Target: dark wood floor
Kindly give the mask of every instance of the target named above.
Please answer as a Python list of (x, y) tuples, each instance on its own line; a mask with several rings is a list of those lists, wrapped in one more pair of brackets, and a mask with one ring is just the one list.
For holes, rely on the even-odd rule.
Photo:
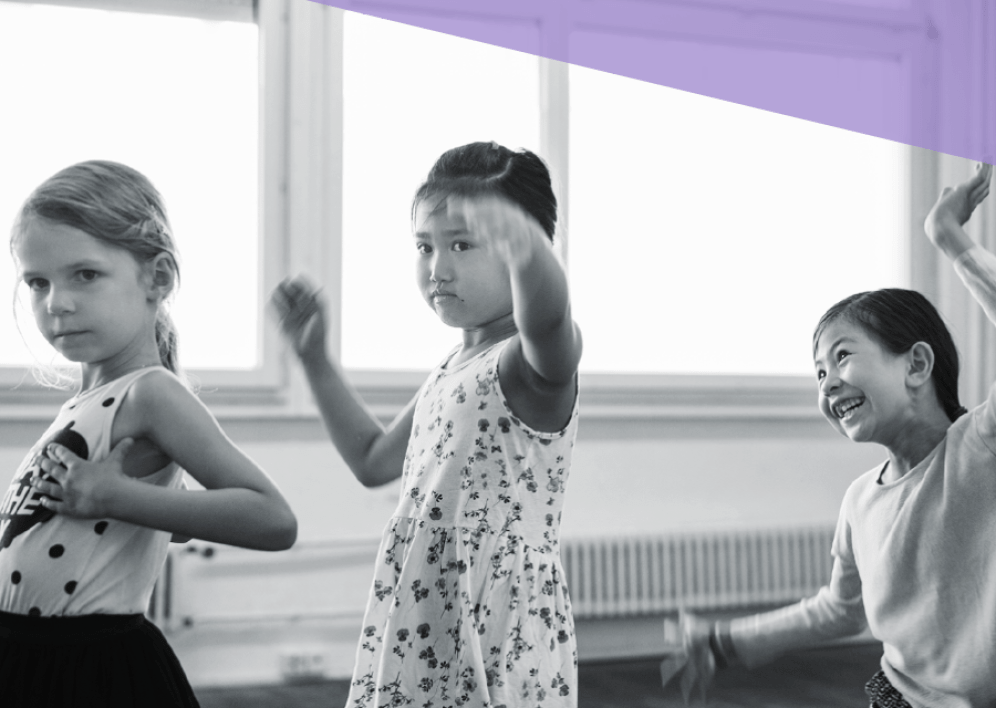
[[(733, 667), (719, 675), (709, 695), (708, 708), (868, 708), (863, 689), (864, 682), (877, 670), (881, 653), (880, 645), (861, 644), (798, 652), (788, 655), (769, 665), (750, 671)], [(640, 660), (626, 662), (582, 663), (579, 670), (579, 708), (676, 708), (684, 705), (676, 692), (665, 695), (660, 685), (659, 660)], [(343, 708), (348, 692), (348, 681), (330, 681), (313, 684), (203, 689), (196, 692), (203, 708)]]

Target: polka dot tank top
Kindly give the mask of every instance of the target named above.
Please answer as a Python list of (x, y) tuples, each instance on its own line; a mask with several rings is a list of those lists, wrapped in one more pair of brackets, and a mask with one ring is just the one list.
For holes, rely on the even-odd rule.
[[(171, 534), (111, 519), (71, 519), (48, 510), (39, 504), (40, 495), (31, 488), (31, 479), (43, 474), (39, 465), (48, 443), (58, 442), (86, 460), (102, 460), (109, 455), (113, 421), (121, 402), (134, 382), (159, 366), (139, 370), (75, 396), (64, 404), (57, 418), (23, 460), (0, 504), (0, 611), (35, 616), (67, 616), (89, 614), (132, 614), (145, 612), (169, 545)], [(144, 482), (174, 488), (182, 486), (182, 471), (174, 463), (140, 480)]]

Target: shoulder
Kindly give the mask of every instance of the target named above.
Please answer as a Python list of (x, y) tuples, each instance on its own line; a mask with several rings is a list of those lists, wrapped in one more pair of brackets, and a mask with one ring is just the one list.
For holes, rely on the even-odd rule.
[(127, 391), (119, 409), (119, 416), (126, 420), (134, 421), (136, 429), (131, 433), (140, 434), (142, 429), (167, 417), (203, 408), (195, 394), (175, 374), (164, 368), (158, 367), (146, 371), (134, 379)]
[(564, 376), (553, 379), (542, 376), (527, 360), (523, 347), (523, 342), (519, 334), (515, 334), (498, 347), (499, 351), (495, 355), (499, 364), (502, 384), (507, 390), (513, 386), (524, 391), (530, 391), (541, 396), (551, 396), (562, 397), (565, 392), (570, 393), (572, 398), (577, 386), (577, 369), (563, 372)]

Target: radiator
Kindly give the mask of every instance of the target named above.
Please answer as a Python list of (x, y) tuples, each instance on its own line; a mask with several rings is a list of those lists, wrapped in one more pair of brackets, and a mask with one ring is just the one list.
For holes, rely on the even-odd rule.
[(672, 535), (639, 536), (565, 540), (562, 545), (562, 556), (575, 618), (616, 617), (664, 613), (680, 609), (693, 610), (733, 609), (760, 605), (788, 603), (813, 594), (829, 581), (832, 562), (830, 551), (834, 527), (819, 527)]
[[(635, 536), (584, 539), (570, 538), (562, 541), (562, 558), (575, 618), (604, 618), (658, 614), (679, 610), (722, 610), (791, 602), (812, 594), (829, 581), (833, 527)], [(338, 541), (302, 544), (278, 554), (196, 543), (171, 548), (147, 615), (164, 630), (206, 624), (287, 623), (342, 617), (362, 616), (379, 541), (365, 541)]]

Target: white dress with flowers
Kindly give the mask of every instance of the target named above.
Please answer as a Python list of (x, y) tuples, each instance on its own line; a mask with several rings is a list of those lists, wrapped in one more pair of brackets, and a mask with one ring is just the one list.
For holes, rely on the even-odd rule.
[(577, 400), (566, 428), (553, 434), (532, 430), (510, 411), (498, 381), (498, 362), (507, 340), (450, 369), (447, 361), (433, 371), (420, 391), (404, 466), (401, 501), (387, 527), (378, 554), (374, 582), (366, 611), (348, 707), (411, 706), (426, 708), (572, 707), (577, 705), (577, 656), (572, 613), (559, 554), (559, 526), (578, 419)]

